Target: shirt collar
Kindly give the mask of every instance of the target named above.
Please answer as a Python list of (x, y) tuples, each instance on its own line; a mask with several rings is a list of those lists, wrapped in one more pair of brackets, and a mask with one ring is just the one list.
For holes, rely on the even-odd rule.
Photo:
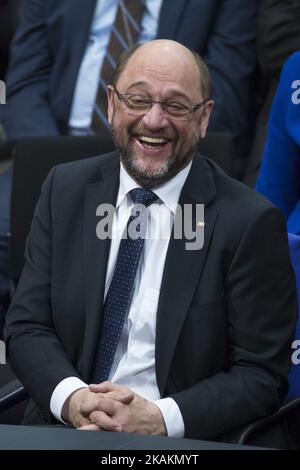
[[(174, 215), (181, 191), (184, 184), (191, 168), (192, 162), (190, 162), (187, 166), (171, 179), (157, 187), (152, 190)], [(117, 210), (127, 195), (131, 190), (137, 188), (142, 187), (136, 183), (126, 171), (122, 163), (120, 165), (120, 183), (116, 205)]]

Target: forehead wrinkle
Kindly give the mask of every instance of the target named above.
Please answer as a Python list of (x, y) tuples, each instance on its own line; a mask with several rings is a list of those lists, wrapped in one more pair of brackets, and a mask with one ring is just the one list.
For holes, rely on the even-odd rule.
[(149, 64), (149, 65), (142, 67), (141, 67), (143, 72), (147, 75), (158, 80), (164, 80), (169, 79), (167, 80), (172, 80), (172, 69), (165, 67), (158, 66), (158, 67)]
[[(180, 75), (184, 77), (184, 74), (179, 74), (174, 78), (168, 70), (165, 73), (154, 70), (145, 70), (140, 73), (138, 78), (136, 79), (130, 76), (132, 74), (125, 75), (121, 78), (119, 82), (127, 82), (131, 81), (132, 82), (128, 85), (128, 89), (134, 86), (146, 86), (153, 87), (153, 80), (174, 85), (174, 89), (178, 90), (180, 92), (185, 91), (185, 87), (180, 80)], [(143, 74), (145, 78), (139, 77)]]
[[(140, 79), (138, 78), (132, 82), (134, 83), (129, 85), (130, 87), (135, 85), (133, 84), (140, 85), (151, 86), (154, 80), (161, 82), (166, 82), (173, 83), (176, 85), (181, 85), (178, 81), (178, 77), (174, 78), (171, 76), (170, 72), (166, 71), (165, 73), (153, 70), (147, 70), (143, 70), (142, 69), (138, 76), (143, 75), (146, 79), (146, 80), (142, 78)], [(125, 81), (130, 81), (128, 80), (132, 78), (129, 73), (128, 76), (124, 77)], [(149, 82), (148, 84), (147, 80), (148, 78)], [(120, 82), (122, 81), (124, 80), (120, 80)]]
[(185, 76), (184, 71), (180, 72), (177, 67), (160, 67), (162, 66), (157, 67), (149, 65), (143, 67), (141, 67), (141, 71), (145, 76), (150, 78), (152, 81), (152, 79), (160, 81), (167, 81), (182, 86), (180, 82), (181, 78)]

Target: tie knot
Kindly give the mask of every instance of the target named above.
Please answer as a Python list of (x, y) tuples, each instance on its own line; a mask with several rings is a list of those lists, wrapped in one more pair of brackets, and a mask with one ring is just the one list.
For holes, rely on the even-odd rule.
[(150, 190), (146, 190), (141, 188), (137, 188), (130, 191), (130, 195), (134, 204), (141, 204), (147, 207), (153, 203), (154, 201), (158, 199), (158, 196)]

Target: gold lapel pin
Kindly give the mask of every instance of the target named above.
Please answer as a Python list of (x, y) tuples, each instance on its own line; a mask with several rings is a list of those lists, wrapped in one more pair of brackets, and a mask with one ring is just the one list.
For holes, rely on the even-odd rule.
[(203, 221), (198, 221), (197, 223), (197, 227), (199, 227), (204, 228), (205, 226), (205, 222)]

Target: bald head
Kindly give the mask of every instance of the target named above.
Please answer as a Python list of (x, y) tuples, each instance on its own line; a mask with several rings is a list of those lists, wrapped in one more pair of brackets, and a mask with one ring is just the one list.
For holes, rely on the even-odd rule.
[(125, 79), (132, 69), (142, 71), (146, 68), (153, 72), (156, 76), (160, 76), (162, 80), (173, 76), (174, 81), (178, 80), (180, 81), (183, 76), (190, 77), (190, 85), (192, 89), (199, 88), (203, 98), (211, 98), (212, 93), (210, 76), (207, 67), (198, 54), (191, 51), (181, 44), (175, 41), (163, 39), (157, 39), (141, 45), (135, 45), (124, 52), (120, 59), (119, 63), (114, 72), (112, 83), (115, 86), (121, 77)]
[(163, 64), (167, 61), (173, 61), (176, 63), (181, 63), (184, 67), (184, 65), (188, 64), (193, 67), (195, 66), (193, 53), (187, 48), (181, 44), (175, 41), (171, 40), (162, 39), (158, 39), (146, 43), (138, 47), (133, 53), (128, 62), (129, 67), (132, 60), (138, 60), (143, 59), (156, 62), (159, 64)]

